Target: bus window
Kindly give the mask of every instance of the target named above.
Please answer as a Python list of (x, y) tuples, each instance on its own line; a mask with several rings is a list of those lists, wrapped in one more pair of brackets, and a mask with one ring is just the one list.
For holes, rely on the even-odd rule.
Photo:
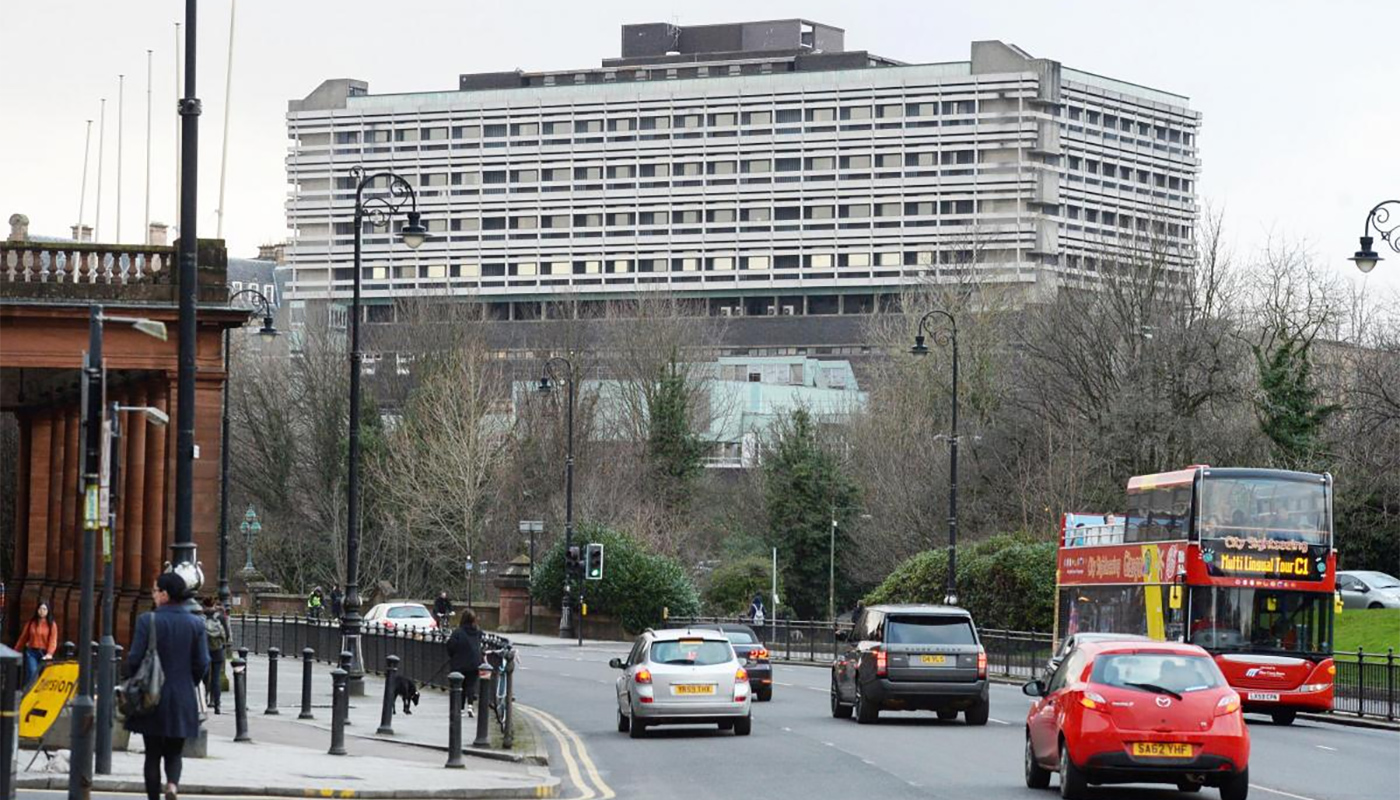
[(1191, 590), (1189, 641), (1213, 651), (1279, 652), (1294, 655), (1331, 655), (1332, 597), (1329, 593), (1244, 588), (1196, 587)]

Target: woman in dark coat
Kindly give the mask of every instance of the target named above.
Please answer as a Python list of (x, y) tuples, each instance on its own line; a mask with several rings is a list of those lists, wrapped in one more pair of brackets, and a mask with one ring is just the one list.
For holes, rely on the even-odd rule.
[(472, 610), (468, 609), (462, 612), (459, 626), (452, 634), (446, 645), (449, 656), (449, 670), (462, 674), (466, 678), (464, 682), (465, 708), (468, 714), (472, 713), (471, 704), (475, 702), (477, 691), (477, 670), (483, 660), (482, 632), (476, 623), (476, 616)]
[(152, 593), (158, 608), (138, 617), (126, 664), (128, 674), (134, 674), (146, 654), (153, 624), (156, 632), (156, 646), (164, 677), (159, 704), (154, 713), (126, 720), (126, 727), (133, 732), (142, 734), (145, 742), (144, 778), (148, 800), (161, 800), (161, 761), (165, 766), (164, 800), (176, 800), (182, 768), (182, 752), (185, 739), (197, 736), (199, 727), (198, 686), (210, 663), (205, 627), (202, 617), (189, 611), (184, 604), (186, 589), (183, 579), (168, 571), (157, 578)]

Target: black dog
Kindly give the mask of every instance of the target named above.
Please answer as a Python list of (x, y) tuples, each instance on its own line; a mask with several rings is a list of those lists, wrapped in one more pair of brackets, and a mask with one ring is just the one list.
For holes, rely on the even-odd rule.
[(395, 675), (394, 695), (402, 700), (404, 714), (412, 715), (411, 706), (419, 703), (420, 693), (416, 683), (402, 675)]

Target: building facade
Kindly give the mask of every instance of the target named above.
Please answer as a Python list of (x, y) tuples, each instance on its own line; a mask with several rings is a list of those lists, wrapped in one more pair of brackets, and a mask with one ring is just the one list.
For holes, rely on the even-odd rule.
[(411, 294), (456, 295), (485, 301), (498, 319), (538, 319), (551, 299), (592, 303), (656, 290), (707, 301), (710, 313), (743, 316), (864, 313), (913, 282), (1015, 285), (1034, 298), (1064, 285), (1089, 284), (1119, 264), (1149, 256), (1180, 277), (1193, 259), (1199, 116), (1181, 96), (1075, 70), (996, 41), (972, 42), (970, 60), (911, 65), (845, 48), (842, 30), (798, 19), (683, 28), (663, 23), (623, 26), (622, 55), (595, 68), (553, 73), (516, 72), (461, 75), (458, 91), (371, 95), (365, 81), (335, 79), (289, 105), (288, 301), (347, 298), (351, 287), (355, 168), (395, 171), (413, 183), (432, 240), (414, 252), (379, 227), (364, 230), (363, 281), (371, 319), (392, 317), (390, 298)]

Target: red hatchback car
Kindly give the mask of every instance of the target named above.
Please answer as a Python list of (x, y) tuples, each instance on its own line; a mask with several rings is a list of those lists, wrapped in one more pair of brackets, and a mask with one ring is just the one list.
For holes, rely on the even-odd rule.
[(1123, 783), (1170, 783), (1189, 793), (1206, 786), (1219, 787), (1222, 800), (1245, 800), (1248, 792), (1249, 733), (1242, 717), (1240, 697), (1228, 684), (1210, 655), (1198, 646), (1175, 643), (1106, 641), (1087, 642), (1071, 651), (1047, 683), (1036, 679), (1022, 687), (1025, 694), (1038, 698), (1028, 712), (1026, 724), (1025, 781), (1030, 788), (1047, 788), (1052, 772), (1058, 772), (1062, 798), (1082, 798), (1088, 785)]

